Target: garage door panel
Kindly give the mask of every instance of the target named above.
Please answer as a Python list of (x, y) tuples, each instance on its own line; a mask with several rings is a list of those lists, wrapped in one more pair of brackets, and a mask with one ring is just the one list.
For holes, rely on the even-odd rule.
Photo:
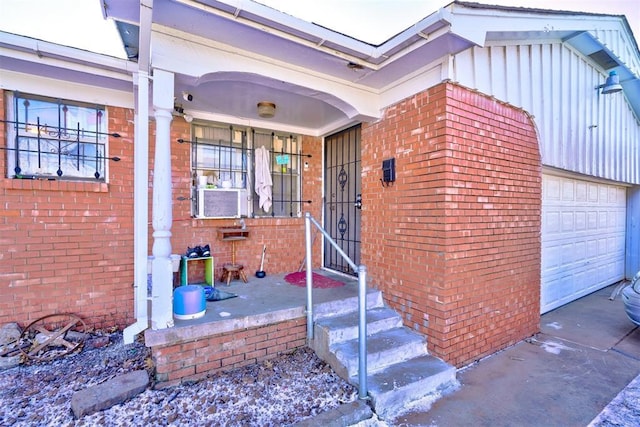
[(558, 211), (551, 211), (543, 214), (544, 218), (542, 230), (543, 233), (547, 232), (548, 233), (555, 233), (560, 231), (560, 219), (561, 213)]
[(598, 217), (597, 212), (587, 212), (588, 224), (588, 229), (591, 230), (596, 230), (597, 228), (598, 221), (597, 220)]
[(583, 231), (587, 229), (587, 216), (586, 212), (582, 211), (580, 212), (576, 212), (575, 215), (575, 230), (578, 231)]
[(566, 201), (574, 201), (575, 199), (575, 183), (571, 181), (562, 181), (562, 199)]
[(626, 202), (626, 191), (624, 187), (544, 174), (543, 179), (542, 244), (542, 275), (541, 308), (543, 313), (620, 280), (624, 277)]
[(560, 251), (561, 248), (558, 246), (550, 246), (543, 250), (549, 255), (541, 261), (543, 271), (544, 270), (549, 271), (554, 268), (556, 268), (560, 265), (559, 258), (561, 252)]
[(574, 223), (574, 213), (572, 212), (563, 212), (562, 215), (562, 231), (565, 232), (570, 232), (574, 231), (575, 228)]
[(587, 183), (578, 181), (576, 183), (576, 201), (579, 202), (584, 202), (588, 200), (588, 187)]
[(596, 203), (598, 200), (598, 186), (597, 184), (589, 183), (588, 186), (588, 200), (591, 202)]

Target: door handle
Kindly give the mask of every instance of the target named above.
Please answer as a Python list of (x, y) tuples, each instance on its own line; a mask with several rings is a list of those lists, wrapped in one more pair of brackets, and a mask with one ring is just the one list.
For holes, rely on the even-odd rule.
[(362, 195), (357, 193), (356, 200), (354, 203), (354, 207), (361, 210), (362, 208)]

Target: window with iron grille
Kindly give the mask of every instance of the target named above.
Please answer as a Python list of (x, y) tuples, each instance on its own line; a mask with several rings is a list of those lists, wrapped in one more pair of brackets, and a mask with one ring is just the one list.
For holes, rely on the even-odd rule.
[(9, 102), (10, 108), (8, 112), (8, 139), (7, 176), (11, 178), (39, 178), (48, 179), (105, 180), (105, 165), (107, 137), (107, 117), (105, 107), (22, 94), (14, 93)]
[[(212, 208), (211, 212), (231, 212), (237, 216), (266, 217), (284, 217), (299, 216), (301, 211), (300, 190), (301, 185), (300, 162), (300, 145), (296, 136), (286, 135), (268, 131), (251, 130), (229, 126), (195, 123), (192, 127), (193, 138), (191, 149), (192, 174), (194, 178), (194, 198), (193, 211), (195, 216), (209, 216), (203, 209), (203, 203), (198, 203), (198, 197), (206, 197), (202, 190), (244, 190), (248, 204), (246, 211), (229, 210)], [(256, 192), (256, 173), (267, 173), (270, 179), (271, 205), (260, 204), (260, 196)], [(268, 167), (264, 169), (264, 162), (256, 162), (256, 153), (258, 149), (267, 151)]]
[(247, 163), (248, 149), (245, 131), (228, 126), (209, 126), (197, 124), (193, 126), (194, 143), (192, 145), (192, 165), (194, 176), (199, 176), (205, 178), (209, 186), (217, 188), (227, 187), (247, 189)]
[[(259, 206), (260, 200), (254, 191), (253, 208), (254, 216), (296, 217), (301, 213), (300, 200), (300, 183), (301, 179), (300, 170), (300, 145), (296, 136), (253, 131), (254, 150), (264, 146), (269, 154), (269, 168), (272, 184), (271, 190), (272, 194), (272, 204), (270, 209), (266, 211)], [(256, 163), (254, 155), (254, 169)]]

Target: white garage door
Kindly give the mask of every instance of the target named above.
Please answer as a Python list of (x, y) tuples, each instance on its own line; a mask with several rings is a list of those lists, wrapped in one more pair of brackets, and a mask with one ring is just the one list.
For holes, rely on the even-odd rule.
[(543, 174), (542, 229), (541, 313), (544, 313), (618, 281), (624, 279), (626, 196), (625, 187), (547, 174)]

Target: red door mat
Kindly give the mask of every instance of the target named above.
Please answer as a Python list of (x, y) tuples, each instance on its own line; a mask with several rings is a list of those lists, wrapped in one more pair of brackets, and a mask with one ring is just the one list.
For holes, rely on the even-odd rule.
[[(344, 283), (321, 275), (314, 272), (312, 273), (313, 281), (313, 288), (332, 288), (339, 287), (344, 285)], [(302, 287), (306, 287), (306, 271), (296, 272), (286, 275), (284, 279), (289, 283), (296, 286)]]

